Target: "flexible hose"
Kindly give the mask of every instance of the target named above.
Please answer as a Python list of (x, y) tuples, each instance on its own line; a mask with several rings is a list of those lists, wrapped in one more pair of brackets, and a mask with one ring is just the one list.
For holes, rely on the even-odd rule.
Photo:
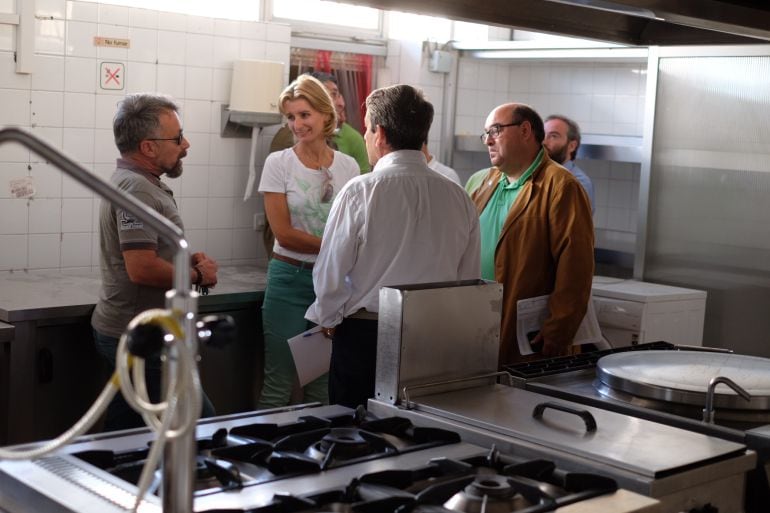
[(58, 437), (45, 443), (39, 447), (30, 450), (14, 449), (4, 449), (0, 448), (0, 460), (26, 460), (39, 458), (55, 451), (68, 444), (75, 438), (87, 432), (106, 410), (109, 404), (119, 389), (117, 371), (108, 382), (96, 400), (89, 409), (70, 429), (63, 433)]
[[(153, 309), (141, 313), (129, 323), (128, 330), (132, 329), (140, 324), (153, 323), (160, 325), (171, 336), (171, 340), (176, 342), (171, 349), (178, 357), (177, 372), (169, 376), (168, 390), (164, 402), (152, 403), (148, 395), (144, 375), (144, 360), (130, 355), (127, 349), (127, 338), (125, 334), (120, 338), (116, 355), (116, 370), (92, 406), (71, 428), (58, 437), (32, 449), (0, 449), (0, 459), (13, 460), (24, 460), (40, 458), (57, 450), (88, 431), (106, 410), (119, 389), (130, 406), (141, 414), (147, 424), (158, 436), (152, 445), (139, 480), (138, 490), (133, 511), (137, 510), (151, 484), (153, 474), (159, 463), (166, 441), (184, 434), (195, 427), (195, 421), (202, 404), (201, 384), (194, 353), (184, 343), (184, 333), (173, 313), (167, 310)], [(176, 411), (181, 404), (188, 406), (181, 409), (186, 415), (175, 429), (170, 429)], [(133, 376), (133, 383), (130, 377), (130, 371)]]

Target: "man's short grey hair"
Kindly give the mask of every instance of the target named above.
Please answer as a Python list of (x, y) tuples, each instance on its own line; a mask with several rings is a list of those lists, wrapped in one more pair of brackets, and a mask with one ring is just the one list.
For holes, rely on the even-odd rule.
[(160, 125), (159, 117), (165, 113), (178, 112), (178, 106), (169, 96), (151, 93), (136, 93), (127, 95), (119, 104), (113, 120), (113, 131), (116, 146), (122, 155), (137, 151), (142, 140), (157, 136), (157, 131)]

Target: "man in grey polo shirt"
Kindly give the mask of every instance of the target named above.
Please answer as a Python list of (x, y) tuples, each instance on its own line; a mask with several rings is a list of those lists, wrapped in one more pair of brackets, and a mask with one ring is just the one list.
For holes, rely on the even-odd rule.
[[(132, 318), (144, 310), (165, 307), (165, 290), (172, 288), (174, 245), (161, 237), (128, 212), (102, 200), (99, 214), (100, 254), (102, 285), (98, 302), (92, 316), (92, 324), (97, 348), (113, 371), (118, 340)], [(175, 179), (182, 174), (182, 159), (186, 156), (189, 142), (183, 135), (177, 106), (169, 97), (151, 94), (131, 94), (121, 102), (113, 121), (114, 139), (122, 157), (117, 160), (117, 168), (110, 180), (113, 185), (151, 207), (180, 228), (184, 229), (171, 189), (161, 181), (162, 174)], [(141, 418), (119, 394), (108, 408), (105, 430), (124, 429), (144, 425)], [(191, 283), (213, 287), (217, 281), (218, 264), (202, 252), (192, 256)], [(146, 362), (146, 378), (150, 397), (154, 402), (160, 398), (161, 364), (157, 357)], [(204, 394), (203, 415), (213, 414), (213, 408)]]

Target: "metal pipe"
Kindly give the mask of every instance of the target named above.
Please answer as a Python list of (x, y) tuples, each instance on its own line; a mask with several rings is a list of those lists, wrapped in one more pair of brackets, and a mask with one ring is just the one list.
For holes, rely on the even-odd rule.
[(747, 391), (730, 379), (722, 376), (711, 378), (708, 388), (705, 408), (703, 410), (703, 421), (708, 423), (713, 424), (715, 415), (714, 402), (715, 389), (718, 384), (724, 384), (728, 386), (741, 396), (745, 401), (750, 401), (751, 396)]
[[(167, 306), (179, 312), (185, 333), (184, 343), (197, 355), (197, 343), (195, 337), (194, 320), (197, 313), (197, 294), (190, 290), (190, 253), (188, 244), (181, 229), (143, 203), (121, 191), (101, 178), (89, 172), (79, 164), (46, 142), (19, 127), (0, 128), (0, 144), (7, 142), (17, 142), (43, 158), (87, 188), (113, 204), (133, 214), (161, 236), (177, 245), (174, 261), (174, 290), (167, 292)], [(187, 513), (192, 512), (194, 479), (193, 471), (195, 458), (194, 445), (195, 429), (190, 429), (182, 436), (168, 441), (165, 449), (163, 467), (163, 513)], [(179, 427), (185, 408), (189, 408), (188, 401), (183, 401), (178, 408), (172, 428)], [(175, 352), (172, 347), (168, 364), (172, 372), (175, 365)]]

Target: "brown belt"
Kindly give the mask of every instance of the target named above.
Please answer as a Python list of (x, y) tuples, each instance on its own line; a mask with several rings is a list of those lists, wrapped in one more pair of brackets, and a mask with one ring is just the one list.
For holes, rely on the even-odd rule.
[(273, 259), (281, 261), (299, 268), (304, 269), (313, 270), (314, 262), (307, 262), (299, 260), (286, 256), (276, 253), (273, 254)]

